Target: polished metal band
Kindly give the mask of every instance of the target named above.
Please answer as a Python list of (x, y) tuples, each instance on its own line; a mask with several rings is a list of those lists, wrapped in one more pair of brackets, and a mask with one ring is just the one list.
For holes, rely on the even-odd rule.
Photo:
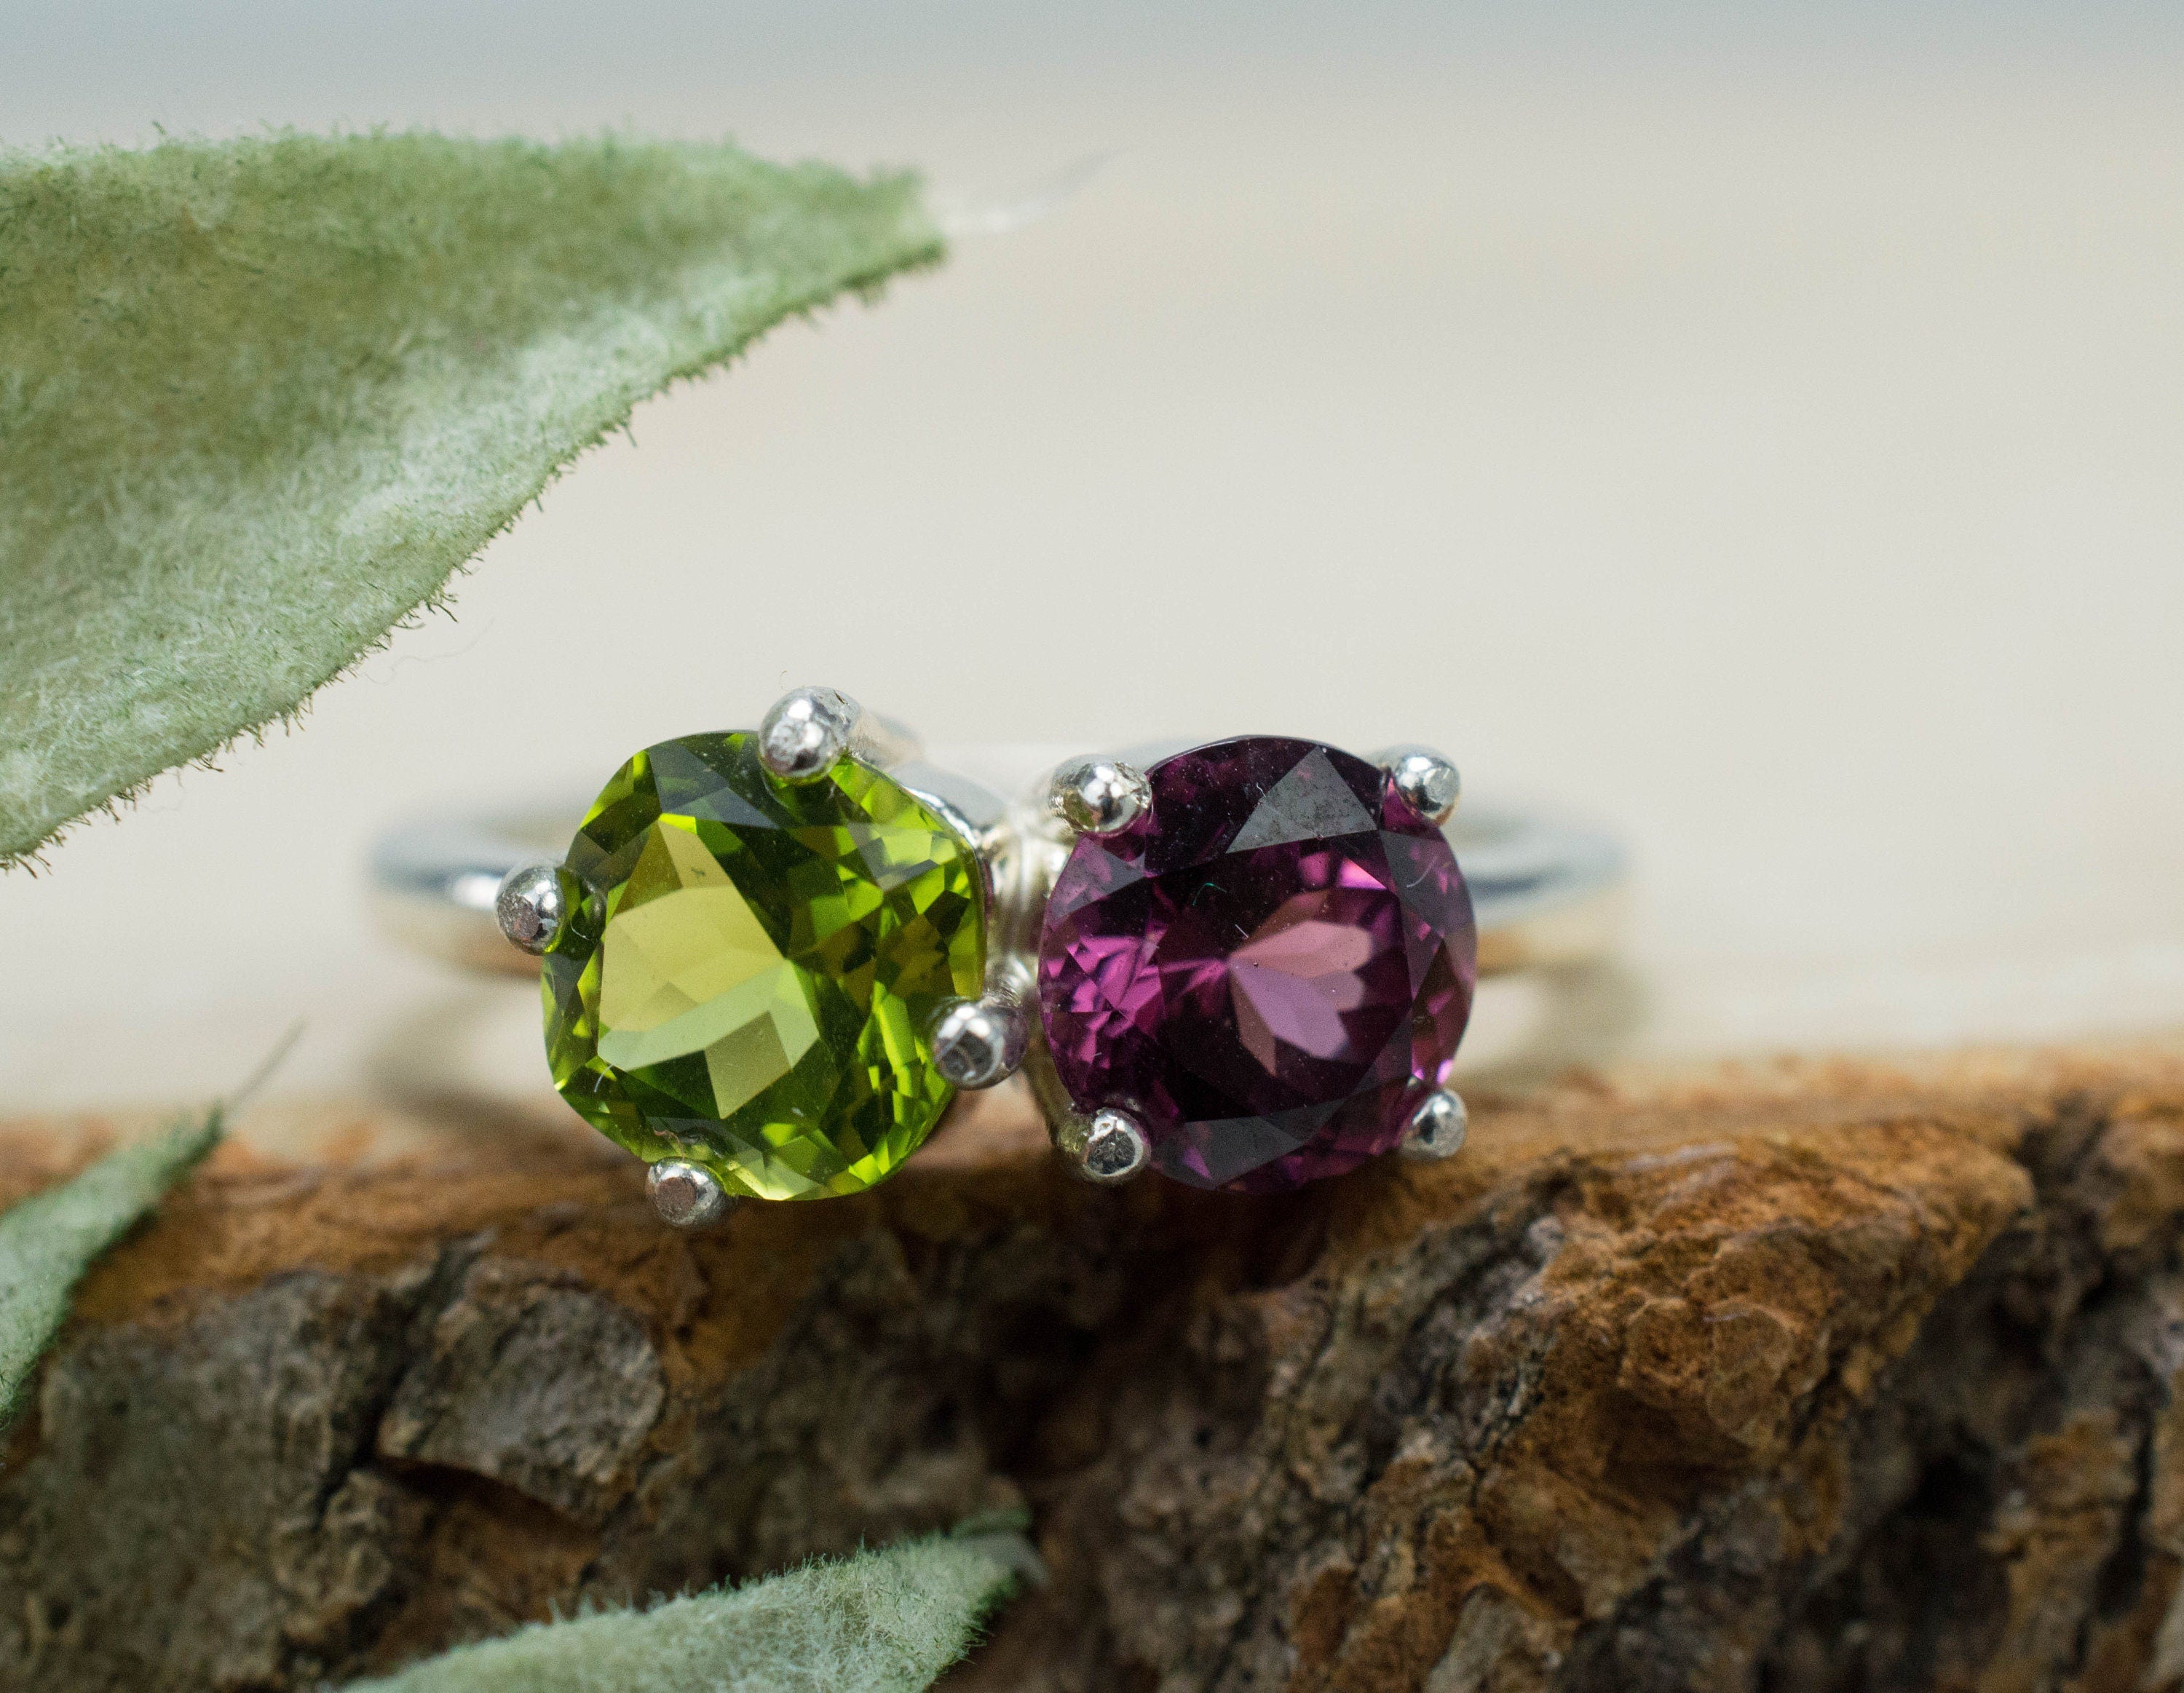
[[(1445, 827), (1468, 883), (1476, 914), (1481, 973), (1580, 964), (1607, 948), (1616, 926), (1626, 860), (1613, 838), (1596, 827), (1533, 812), (1468, 802)], [(506, 873), (522, 863), (562, 855), (573, 826), (566, 810), (493, 820), (421, 819), (383, 836), (370, 858), (374, 896), (383, 926), (416, 950), (471, 968), (496, 973), (536, 974), (539, 961), (506, 940), (495, 918), (496, 897)], [(1009, 809), (977, 784), (922, 761), (881, 757), (892, 777), (932, 804), (979, 849), (982, 861), (1006, 864)], [(1037, 911), (1011, 911), (1012, 878), (1001, 872), (1002, 928), (1019, 944), (1035, 941)]]

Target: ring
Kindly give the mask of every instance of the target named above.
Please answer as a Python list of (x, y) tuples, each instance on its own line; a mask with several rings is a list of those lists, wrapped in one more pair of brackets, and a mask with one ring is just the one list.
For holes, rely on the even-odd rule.
[(1385, 1150), (1445, 1157), (1462, 1144), (1463, 1103), (1446, 1085), (1478, 973), (1581, 961), (1610, 937), (1623, 855), (1601, 830), (1529, 815), (1457, 808), (1457, 767), (1429, 749), (1398, 746), (1368, 761), (1318, 743), (1261, 737), (1064, 764), (1027, 803), (1011, 807), (977, 782), (925, 761), (915, 736), (829, 688), (787, 694), (753, 732), (689, 736), (644, 749), (616, 771), (559, 855), (537, 819), (418, 822), (383, 838), (370, 865), (382, 924), (418, 950), (476, 969), (541, 972), (549, 1071), (564, 1101), (648, 1165), (650, 1196), (669, 1222), (707, 1222), (743, 1198), (810, 1199), (857, 1192), (889, 1176), (935, 1130), (956, 1095), (1025, 1071), (1064, 1157), (1088, 1180), (1117, 1183), (1150, 1167), (1194, 1185), (1257, 1193), (1337, 1173)]

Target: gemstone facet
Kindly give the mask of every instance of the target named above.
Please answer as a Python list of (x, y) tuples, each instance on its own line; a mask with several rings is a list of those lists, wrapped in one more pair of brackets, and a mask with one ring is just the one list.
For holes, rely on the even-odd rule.
[(647, 749), (615, 774), (571, 842), (565, 872), (575, 897), (544, 961), (543, 990), (549, 1062), (561, 1097), (604, 1133), (648, 1161), (683, 1158), (714, 1173), (729, 1195), (789, 1200), (854, 1193), (884, 1178), (932, 1133), (955, 1091), (933, 1064), (928, 1032), (945, 1002), (978, 994), (986, 947), (983, 883), (973, 849), (899, 782), (846, 758), (818, 779), (793, 785), (767, 773), (749, 733), (688, 737)]
[(1150, 769), (1151, 808), (1116, 834), (1078, 838), (1050, 895), (1039, 952), (1039, 1002), (1056, 1076), (1080, 1111), (1125, 1109), (1143, 1123), (1156, 1167), (1190, 1185), (1246, 1192), (1271, 1192), (1345, 1171), (1396, 1145), (1425, 1096), (1446, 1081), (1468, 1016), (1476, 976), (1476, 935), (1469, 895), (1446, 837), (1415, 811), (1385, 774), (1362, 760), (1314, 742), (1251, 737), (1198, 748)]

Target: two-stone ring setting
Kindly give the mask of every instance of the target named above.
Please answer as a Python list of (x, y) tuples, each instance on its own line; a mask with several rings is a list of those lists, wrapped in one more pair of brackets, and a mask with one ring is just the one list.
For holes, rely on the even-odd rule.
[(1460, 787), (1453, 762), (1413, 744), (1363, 759), (1318, 742), (1265, 735), (1062, 762), (1014, 805), (924, 760), (913, 737), (831, 688), (803, 688), (780, 699), (755, 731), (686, 736), (640, 751), (609, 780), (559, 858), (529, 853), (515, 834), (476, 825), (411, 827), (382, 842), (374, 877), (389, 925), (424, 950), (474, 966), (542, 969), (548, 1065), (563, 1100), (647, 1165), (653, 1202), (671, 1222), (707, 1222), (741, 1198), (808, 1199), (858, 1192), (889, 1175), (934, 1132), (956, 1095), (1025, 1073), (1063, 1158), (1089, 1181), (1118, 1183), (1150, 1167), (1194, 1186), (1261, 1194), (1341, 1173), (1385, 1152), (1445, 1158), (1463, 1144), (1467, 1115), (1448, 1081), (1479, 973), (1580, 957), (1602, 944), (1622, 858), (1598, 830), (1507, 813), (1452, 821)]

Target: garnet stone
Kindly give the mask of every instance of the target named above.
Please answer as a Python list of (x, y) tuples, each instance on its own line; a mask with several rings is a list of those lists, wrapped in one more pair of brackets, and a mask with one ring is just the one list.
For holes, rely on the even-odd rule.
[(1301, 740), (1247, 737), (1198, 748), (1150, 768), (1150, 808), (1117, 834), (1079, 838), (1050, 897), (1039, 955), (1039, 999), (1047, 1040), (1059, 1078), (1079, 1110), (1120, 1107), (1145, 1125), (1154, 1161), (1169, 1175), (1195, 1186), (1267, 1193), (1340, 1172), (1396, 1146), (1424, 1095), (1446, 1080), (1468, 1016), (1475, 977), (1475, 932), (1469, 896), (1447, 839), (1407, 802), (1379, 769), (1331, 747)]

